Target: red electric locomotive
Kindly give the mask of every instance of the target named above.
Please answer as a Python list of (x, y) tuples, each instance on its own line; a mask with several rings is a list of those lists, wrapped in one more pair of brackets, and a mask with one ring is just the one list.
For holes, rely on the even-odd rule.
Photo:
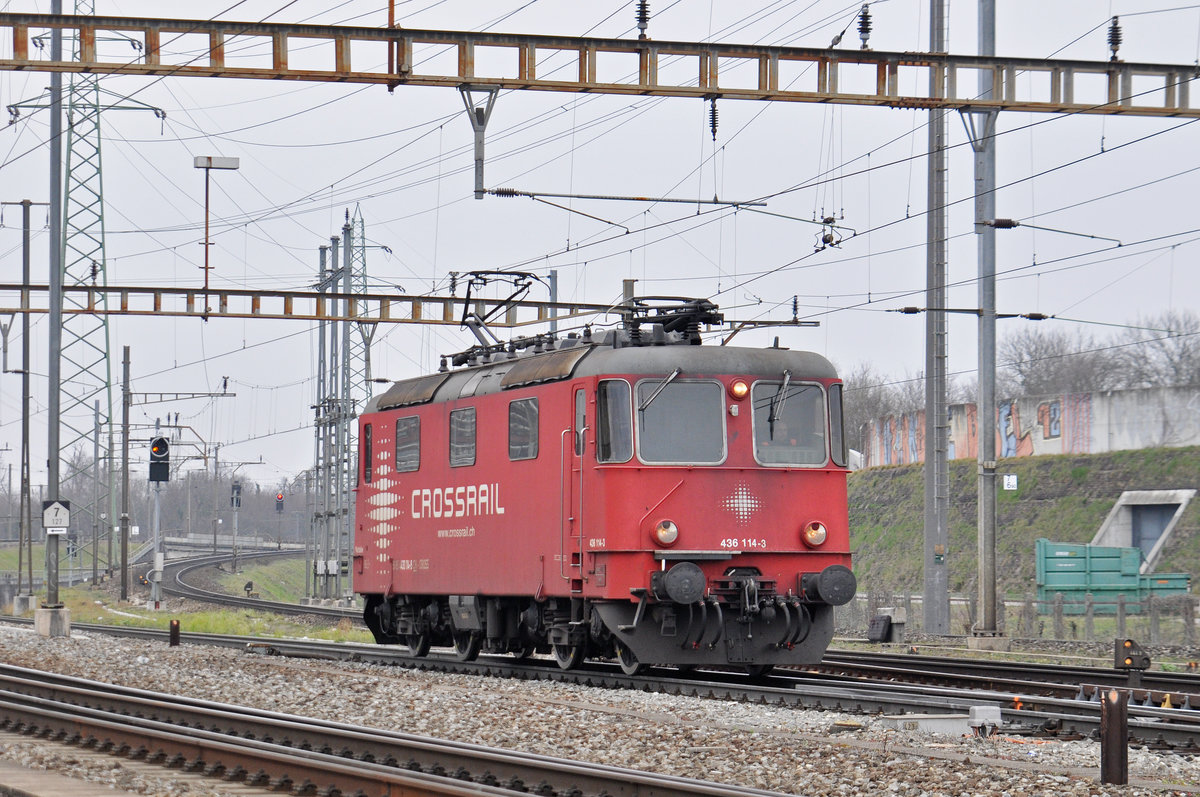
[(847, 452), (842, 427), (842, 387), (831, 364), (817, 353), (700, 345), (699, 326), (722, 321), (712, 304), (697, 300), (678, 308), (648, 308), (628, 314), (621, 328), (562, 339), (536, 338), (508, 348), (483, 347), (457, 359), (465, 366), (395, 383), (371, 402), (359, 419), (360, 461), (353, 563), (354, 590), (365, 597), (364, 620), (379, 643), (404, 643), (418, 656), (434, 645), (450, 645), (463, 660), (485, 651), (526, 656), (551, 651), (561, 668), (577, 667), (584, 658), (615, 658), (628, 673), (646, 664), (740, 666), (755, 674), (776, 665), (819, 661), (833, 634), (833, 607), (850, 601), (857, 587), (850, 565), (846, 494)]

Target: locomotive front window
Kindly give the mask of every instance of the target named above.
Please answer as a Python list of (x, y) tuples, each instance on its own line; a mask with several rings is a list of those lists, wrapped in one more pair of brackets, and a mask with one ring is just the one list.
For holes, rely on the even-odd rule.
[(718, 382), (676, 380), (643, 380), (637, 386), (638, 445), (640, 459), (645, 463), (672, 464), (718, 464), (725, 459), (724, 387)]
[(752, 393), (756, 459), (764, 464), (803, 465), (823, 465), (827, 462), (825, 397), (820, 385), (789, 382), (781, 396), (782, 383), (755, 383)]
[(418, 416), (397, 419), (395, 429), (395, 460), (397, 472), (412, 472), (419, 469), (420, 461), (420, 425)]
[(599, 385), (597, 395), (597, 406), (596, 457), (598, 462), (628, 462), (633, 456), (633, 436), (630, 403), (630, 385), (622, 380), (602, 380)]
[(468, 408), (450, 412), (450, 465), (454, 467), (474, 465), (476, 456), (476, 408)]
[(509, 460), (522, 460), (535, 459), (538, 454), (538, 403), (536, 398), (512, 401), (509, 406)]

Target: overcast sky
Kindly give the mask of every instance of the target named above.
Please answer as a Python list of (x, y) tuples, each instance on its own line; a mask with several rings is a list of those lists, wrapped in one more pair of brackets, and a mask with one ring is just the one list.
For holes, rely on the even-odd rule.
[[(927, 112), (809, 104), (721, 101), (715, 144), (709, 129), (707, 104), (694, 100), (515, 91), (499, 96), (487, 130), (486, 184), (529, 191), (740, 200), (768, 197), (767, 214), (695, 206), (573, 200), (573, 207), (612, 224), (523, 199), (473, 199), (472, 132), (456, 90), (211, 79), (108, 77), (105, 88), (166, 111), (165, 122), (148, 111), (118, 110), (104, 114), (104, 181), (109, 285), (202, 285), (203, 172), (192, 168), (195, 155), (238, 156), (240, 171), (212, 173), (213, 285), (277, 290), (310, 288), (316, 279), (318, 248), (339, 233), (345, 211), (361, 208), (371, 246), (367, 267), (374, 290), (445, 294), (450, 271), (509, 268), (559, 274), (561, 299), (605, 303), (619, 299), (622, 279), (638, 279), (638, 293), (710, 297), (733, 319), (787, 319), (796, 296), (801, 317), (822, 326), (741, 334), (740, 345), (781, 344), (823, 353), (845, 372), (863, 362), (894, 378), (914, 377), (924, 366), (924, 319), (886, 311), (924, 303)], [(1058, 314), (1043, 328), (1085, 329), (1103, 338), (1117, 325), (1175, 308), (1195, 308), (1200, 280), (1196, 267), (1197, 127), (1185, 120), (1007, 114), (999, 120), (997, 215), (1078, 235), (1021, 229), (998, 233), (998, 311)], [(111, 324), (114, 378), (119, 378), (121, 346), (130, 345), (135, 391), (220, 392), (225, 376), (236, 398), (133, 408), (137, 425), (178, 412), (185, 431), (178, 455), (220, 442), (222, 460), (251, 462), (239, 472), (270, 487), (311, 465), (316, 336), (302, 322), (114, 318)], [(1200, 5), (1158, 0), (998, 2), (997, 52), (1002, 55), (1108, 60), (1108, 19), (1121, 15), (1124, 61), (1193, 65), (1200, 54)], [(861, 3), (656, 0), (648, 33), (653, 39), (825, 47), (842, 32), (842, 50), (860, 47), (854, 20)], [(634, 2), (415, 0), (397, 3), (398, 22), (404, 27), (635, 38)], [(96, 14), (384, 26), (387, 6), (382, 0), (163, 3), (95, 0)], [(972, 158), (958, 114), (949, 117), (950, 307), (977, 307)], [(0, 200), (48, 199), (48, 113), (26, 110), (17, 123), (0, 130)], [(452, 327), (389, 326), (378, 331), (373, 349), (375, 375), (404, 379), (437, 368), (438, 355), (463, 349), (474, 339)], [(929, 47), (928, 0), (883, 0), (871, 4), (874, 50), (926, 51)], [(45, 482), (47, 318), (34, 322), (34, 482)], [(19, 461), (20, 377), (0, 375), (0, 448), (0, 468)], [(950, 316), (950, 371), (975, 378), (975, 319)], [(0, 282), (17, 282), (20, 274), (20, 212), (7, 206), (0, 229)], [(949, 51), (968, 54), (978, 51), (974, 2), (950, 3)], [(36, 98), (49, 82), (46, 73), (0, 73), (0, 106)], [(814, 251), (820, 228), (802, 220), (836, 214), (846, 239), (837, 247)], [(35, 209), (34, 282), (47, 281), (45, 210)], [(0, 0), (0, 11), (49, 12), (46, 0)], [(180, 61), (195, 54), (196, 40), (168, 44)], [(19, 367), (20, 332), (10, 334), (9, 367)], [(229, 61), (263, 55), (230, 46)], [(417, 61), (432, 64), (447, 55), (428, 50)]]

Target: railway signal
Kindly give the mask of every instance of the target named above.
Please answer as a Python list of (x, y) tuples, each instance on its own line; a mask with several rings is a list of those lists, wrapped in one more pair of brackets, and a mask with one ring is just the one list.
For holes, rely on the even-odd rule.
[(1150, 658), (1144, 651), (1137, 642), (1131, 639), (1117, 639), (1115, 643), (1114, 656), (1114, 668), (1121, 670), (1147, 670), (1151, 664)]
[(275, 507), (277, 513), (282, 513), (284, 506), (284, 494), (281, 492), (277, 492), (275, 499), (276, 500)]
[(169, 455), (169, 443), (166, 437), (159, 436), (152, 439), (150, 449), (150, 458), (149, 481), (154, 482), (164, 482), (169, 481), (170, 462)]

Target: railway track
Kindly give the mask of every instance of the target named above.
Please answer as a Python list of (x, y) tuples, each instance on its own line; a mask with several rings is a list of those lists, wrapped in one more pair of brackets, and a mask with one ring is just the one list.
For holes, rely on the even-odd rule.
[[(684, 675), (671, 668), (656, 668), (636, 676), (626, 676), (615, 666), (597, 664), (566, 672), (547, 660), (515, 661), (506, 657), (484, 657), (469, 663), (438, 654), (417, 658), (402, 654), (401, 649), (369, 645), (195, 634), (183, 634), (184, 641), (244, 648), (250, 653), (369, 662), (384, 665), (498, 677), (564, 681), (610, 688), (628, 688), (682, 695), (776, 704), (807, 709), (832, 710), (866, 714), (967, 713), (974, 705), (999, 707), (1006, 731), (1074, 738), (1096, 737), (1099, 732), (1100, 694), (1105, 689), (1122, 688), (1130, 690), (1130, 744), (1193, 754), (1200, 750), (1200, 675), (1146, 671), (1139, 687), (1130, 688), (1125, 674), (1106, 669), (869, 652), (829, 651), (818, 666), (795, 670), (777, 670), (769, 677), (749, 681), (744, 675), (708, 670)], [(215, 555), (169, 565), (163, 581), (170, 593), (198, 600), (277, 612), (318, 614), (333, 617), (358, 617), (358, 610), (332, 607), (306, 607), (214, 593), (188, 584), (186, 576), (225, 559)], [(166, 632), (92, 627), (99, 632), (158, 636)]]
[[(236, 596), (204, 589), (188, 582), (186, 577), (200, 570), (229, 562), (230, 554), (213, 554), (166, 563), (163, 570), (162, 590), (168, 595), (226, 606), (259, 610), (288, 615), (312, 615), (339, 619), (344, 618), (361, 619), (362, 609), (327, 606), (304, 606), (299, 604)], [(293, 558), (298, 555), (296, 551), (272, 551), (240, 554), (242, 559), (257, 558)]]
[[(1036, 680), (1038, 674), (1027, 667), (1031, 677), (1008, 682), (980, 675), (986, 682), (964, 687), (961, 675), (953, 675), (941, 683), (935, 667), (944, 660), (930, 657), (925, 667), (913, 667), (904, 681), (899, 667), (871, 674), (849, 673), (849, 668), (838, 664), (841, 674), (829, 674), (820, 668), (778, 671), (769, 677), (751, 680), (739, 673), (708, 670), (682, 674), (671, 668), (652, 669), (638, 676), (627, 676), (615, 665), (593, 664), (579, 670), (563, 671), (549, 658), (520, 661), (498, 656), (464, 662), (456, 660), (450, 651), (417, 658), (378, 645), (187, 633), (180, 634), (181, 642), (236, 648), (251, 654), (356, 662), (489, 677), (558, 681), (605, 688), (660, 692), (675, 695), (872, 715), (927, 714), (967, 714), (973, 706), (996, 706), (1000, 711), (1006, 733), (1063, 738), (1093, 738), (1099, 735), (1101, 685)], [(1200, 755), (1200, 710), (1200, 691), (1164, 693), (1145, 689), (1131, 691), (1129, 728), (1131, 746)], [(73, 624), (79, 630), (147, 639), (166, 639), (167, 631)], [(1105, 671), (1083, 669), (1077, 674), (1088, 679)], [(844, 654), (836, 651), (829, 655), (835, 660)]]
[[(1023, 687), (1039, 686), (1046, 696), (1071, 697), (1070, 687), (1084, 685), (1123, 688), (1130, 686), (1127, 674), (1111, 669), (876, 652), (856, 652), (829, 649), (819, 664), (807, 669), (812, 671), (914, 683), (935, 679), (938, 686), (958, 685), (964, 688), (994, 691), (1018, 691)], [(223, 605), (288, 614), (308, 614), (330, 617), (360, 619), (362, 610), (355, 608), (310, 606), (248, 598), (205, 590), (188, 583), (186, 577), (200, 569), (228, 561), (228, 555), (213, 555), (166, 564), (163, 589), (176, 596)], [(1167, 697), (1175, 695), (1200, 695), (1200, 673), (1145, 671), (1136, 690), (1160, 695), (1159, 704)], [(265, 557), (286, 556), (290, 552), (251, 554)]]
[(0, 664), (0, 728), (79, 745), (292, 793), (335, 795), (508, 795), (515, 792), (582, 797), (627, 794), (679, 797), (698, 795), (738, 797), (777, 797), (778, 793), (702, 781), (430, 738), (145, 691)]
[[(1071, 665), (1059, 665), (876, 652), (856, 652), (830, 649), (814, 669), (829, 673), (847, 673), (916, 681), (925, 672), (935, 671), (942, 684), (956, 683), (967, 688), (1002, 689), (1032, 682), (1049, 685), (1053, 694), (1063, 694), (1056, 687), (1087, 684), (1115, 688), (1130, 688), (1128, 673), (1119, 670)], [(1149, 670), (1141, 673), (1135, 689), (1159, 693), (1191, 695), (1200, 694), (1200, 674), (1193, 672), (1172, 672)]]

